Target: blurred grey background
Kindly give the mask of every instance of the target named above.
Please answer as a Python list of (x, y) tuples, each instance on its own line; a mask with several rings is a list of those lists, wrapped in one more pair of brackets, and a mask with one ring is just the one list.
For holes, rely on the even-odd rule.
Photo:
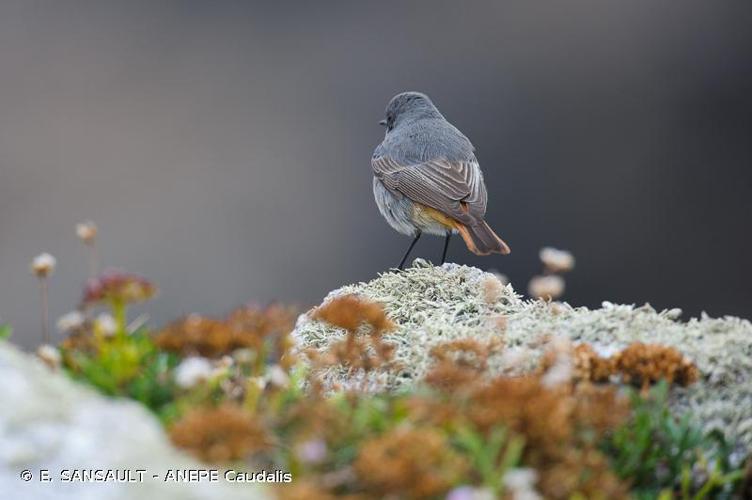
[[(410, 240), (393, 232), (379, 216), (372, 198), (369, 157), (384, 133), (377, 123), (390, 96), (402, 90), (424, 90), (476, 146), (490, 192), (488, 221), (512, 245), (512, 256), (475, 258), (456, 239), (450, 251), (450, 260), (501, 270), (521, 291), (540, 268), (536, 251), (546, 244), (572, 250), (578, 259), (565, 298), (577, 305), (598, 306), (602, 300), (684, 308), (685, 317), (701, 313), (752, 316), (751, 202), (752, 185), (752, 5), (748, 2), (669, 1), (465, 2), (331, 2), (51, 1), (3, 0), (0, 11), (0, 317), (15, 326), (14, 340), (30, 348), (40, 340), (37, 285), (27, 268), (32, 257), (45, 250), (57, 256), (60, 265), (50, 284), (52, 320), (76, 306), (87, 267), (85, 254), (73, 231), (75, 223), (90, 217), (100, 226), (100, 249), (104, 263), (147, 275), (161, 287), (161, 297), (144, 308), (158, 325), (190, 311), (219, 315), (246, 301), (278, 299), (309, 306), (340, 284), (367, 279), (397, 263)], [(437, 260), (441, 250), (441, 239), (425, 237), (414, 255)]]

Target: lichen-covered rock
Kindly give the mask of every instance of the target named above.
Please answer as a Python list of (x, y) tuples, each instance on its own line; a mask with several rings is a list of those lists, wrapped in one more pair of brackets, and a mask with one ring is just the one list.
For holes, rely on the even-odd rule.
[[(718, 428), (747, 450), (752, 449), (752, 323), (732, 316), (715, 319), (705, 316), (685, 322), (677, 320), (682, 312), (677, 309), (658, 311), (649, 306), (616, 305), (604, 302), (601, 309), (576, 308), (566, 304), (523, 299), (515, 293), (511, 285), (503, 286), (494, 275), (475, 268), (450, 264), (435, 268), (418, 259), (414, 266), (400, 273), (388, 272), (369, 282), (346, 286), (330, 293), (324, 302), (344, 294), (357, 294), (382, 303), (388, 316), (398, 327), (386, 335), (384, 339), (395, 344), (395, 368), (370, 375), (366, 381), (362, 373), (351, 373), (344, 369), (331, 369), (323, 378), (331, 387), (344, 386), (368, 387), (372, 390), (395, 390), (406, 387), (423, 377), (431, 367), (430, 348), (447, 341), (468, 338), (482, 340), (502, 336), (506, 347), (488, 359), (492, 372), (515, 374), (531, 370), (536, 366), (550, 336), (564, 336), (576, 342), (589, 342), (603, 355), (609, 355), (636, 341), (674, 346), (696, 364), (702, 374), (701, 381), (687, 388), (674, 390), (674, 410), (691, 412), (696, 421), (707, 429)], [(313, 348), (322, 350), (343, 336), (344, 332), (314, 319), (307, 313), (300, 317), (293, 335), (300, 349)]]
[[(225, 481), (221, 469), (218, 481), (196, 483), (165, 481), (168, 470), (205, 469), (209, 468), (190, 459), (170, 445), (158, 421), (136, 402), (105, 398), (57, 373), (53, 373), (32, 356), (22, 353), (6, 342), (0, 342), (0, 380), (2, 384), (0, 399), (0, 499), (90, 499), (105, 500), (147, 498), (162, 499), (231, 499), (263, 498), (265, 494), (254, 484), (232, 484)], [(143, 482), (62, 482), (62, 474), (72, 478), (74, 470), (127, 470), (137, 480), (137, 470), (145, 470)], [(48, 470), (52, 482), (40, 482), (40, 469)], [(28, 469), (33, 476), (28, 482), (21, 479), (21, 472)]]

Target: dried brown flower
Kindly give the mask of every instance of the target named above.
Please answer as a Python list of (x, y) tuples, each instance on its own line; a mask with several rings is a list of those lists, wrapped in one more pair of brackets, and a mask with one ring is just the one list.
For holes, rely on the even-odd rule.
[(615, 373), (615, 364), (613, 359), (599, 356), (591, 345), (582, 343), (574, 347), (575, 376), (580, 380), (596, 382), (607, 382), (610, 376)]
[(442, 343), (431, 349), (430, 354), (435, 359), (435, 364), (431, 371), (426, 375), (425, 380), (429, 385), (447, 390), (465, 389), (471, 386), (473, 382), (480, 380), (488, 367), (488, 357), (492, 354), (498, 352), (504, 345), (500, 338), (492, 339), (484, 343), (474, 339), (469, 338)]
[[(545, 356), (540, 370), (536, 374), (519, 377), (498, 376), (489, 380), (484, 371), (488, 349), (474, 340), (438, 346), (432, 353), (437, 362), (427, 381), (436, 387), (454, 389), (443, 392), (444, 398), (415, 396), (407, 403), (412, 421), (443, 428), (469, 424), (483, 434), (501, 426), (524, 440), (523, 463), (539, 472), (538, 488), (545, 498), (568, 498), (577, 493), (590, 497), (604, 495), (619, 498), (626, 497), (627, 487), (611, 471), (607, 459), (597, 448), (598, 441), (606, 433), (625, 421), (629, 413), (628, 401), (617, 393), (615, 386), (595, 386), (588, 381), (592, 377), (601, 377), (603, 359), (597, 357), (589, 346), (580, 347), (564, 341), (552, 342), (552, 348)], [(566, 376), (557, 377), (557, 383), (549, 383), (553, 371), (559, 369), (566, 364)]]
[(231, 329), (234, 341), (237, 347), (249, 347), (258, 351), (268, 345), (272, 351), (266, 353), (267, 359), (279, 363), (282, 368), (288, 369), (296, 362), (290, 351), (293, 345), (290, 334), (294, 327), (298, 314), (298, 308), (276, 304), (272, 304), (266, 307), (248, 305), (237, 309), (230, 314), (226, 321), (227, 325)]
[(216, 357), (230, 352), (234, 345), (232, 333), (228, 326), (224, 322), (194, 314), (192, 314), (179, 321), (172, 323), (159, 332), (155, 339), (156, 345), (161, 349), (186, 355), (191, 354), (197, 354), (207, 357)]
[(602, 435), (622, 424), (627, 420), (630, 411), (629, 400), (624, 397), (611, 385), (596, 385), (587, 382), (575, 384), (571, 395), (576, 401), (573, 411), (573, 419), (580, 427), (595, 431), (596, 435)]
[(539, 480), (537, 487), (545, 499), (561, 500), (575, 498), (606, 498), (618, 500), (631, 498), (627, 484), (619, 479), (612, 471), (607, 457), (597, 449), (591, 446), (573, 447), (562, 449), (562, 454), (556, 461), (544, 463), (537, 468), (539, 472)]
[[(600, 357), (589, 344), (583, 343), (570, 347), (568, 354), (572, 358), (573, 368), (572, 374), (574, 381), (607, 382), (609, 377), (617, 373), (615, 363), (612, 358), (608, 358)], [(552, 349), (550, 349), (545, 352), (540, 364), (540, 372), (547, 372), (554, 364), (559, 353)]]
[(224, 321), (193, 314), (169, 325), (159, 332), (155, 339), (156, 344), (162, 349), (187, 355), (196, 354), (213, 358), (228, 354), (237, 349), (247, 348), (257, 353), (265, 349), (267, 343), (273, 349), (274, 353), (265, 353), (270, 360), (279, 362), (284, 368), (288, 368), (291, 361), (288, 351), (291, 345), (289, 334), (295, 324), (295, 309), (274, 305), (264, 308), (247, 306), (236, 310)]
[(538, 376), (525, 376), (523, 377), (499, 377), (479, 387), (473, 392), (467, 412), (468, 417), (480, 430), (488, 430), (497, 425), (502, 425), (513, 431), (524, 435), (531, 448), (540, 452), (557, 449), (570, 438), (573, 428), (571, 416), (575, 402), (567, 398), (567, 389), (558, 387), (550, 389), (543, 386)]
[[(655, 344), (646, 344), (635, 342), (620, 352), (611, 357), (600, 357), (590, 344), (580, 344), (571, 348), (570, 355), (573, 361), (575, 381), (607, 382), (611, 376), (620, 375), (622, 381), (640, 387), (646, 387), (662, 379), (685, 386), (695, 382), (699, 377), (699, 371), (695, 365), (674, 348)], [(548, 350), (541, 361), (540, 372), (544, 373), (552, 367), (558, 354), (553, 350)]]
[(325, 398), (319, 398), (315, 394), (310, 397), (299, 401), (292, 405), (286, 413), (280, 416), (279, 426), (285, 428), (294, 428), (298, 429), (296, 436), (301, 442), (315, 438), (323, 438), (329, 448), (336, 449), (339, 441), (348, 435), (348, 421), (345, 414), (340, 411)]
[[(367, 372), (374, 370), (390, 362), (393, 356), (394, 346), (384, 341), (382, 337), (385, 332), (394, 328), (393, 323), (387, 318), (381, 305), (354, 295), (344, 295), (333, 299), (313, 311), (312, 318), (346, 330), (346, 337), (341, 341), (332, 343), (324, 354), (309, 350), (309, 359), (319, 368), (335, 365), (343, 365), (353, 369), (361, 369)], [(367, 335), (358, 335), (362, 325), (367, 327)]]
[(461, 456), (452, 450), (443, 434), (434, 429), (414, 429), (401, 427), (388, 432), (381, 436), (366, 441), (362, 446), (353, 467), (361, 482), (367, 486), (374, 496), (405, 495), (410, 498), (424, 498), (442, 494), (448, 490), (458, 478), (462, 477), (467, 465)]
[(606, 459), (596, 447), (599, 436), (624, 421), (628, 414), (628, 405), (612, 386), (596, 388), (588, 384), (544, 386), (541, 375), (512, 378), (497, 378), (474, 392), (467, 414), (480, 429), (488, 429), (500, 425), (525, 438), (524, 463), (537, 469), (540, 473), (539, 489), (545, 498), (569, 498), (576, 493), (585, 493), (588, 498), (602, 493), (619, 498), (623, 498), (627, 488), (611, 472)]
[(206, 462), (222, 462), (241, 459), (256, 451), (270, 447), (270, 442), (263, 427), (253, 415), (237, 406), (229, 404), (214, 408), (200, 408), (192, 410), (171, 426), (169, 430), (170, 438), (176, 446), (183, 448)]
[(353, 369), (362, 369), (366, 371), (374, 370), (390, 360), (394, 350), (394, 346), (381, 342), (376, 342), (349, 334), (344, 341), (337, 342), (332, 344), (328, 350), (328, 354), (332, 355), (335, 364), (341, 364)]
[(646, 344), (639, 342), (634, 342), (615, 356), (614, 362), (624, 381), (640, 387), (645, 387), (662, 379), (685, 386), (693, 383), (699, 379), (699, 371), (695, 364), (674, 348), (656, 344)]
[(278, 500), (334, 500), (342, 496), (336, 496), (328, 492), (327, 489), (321, 486), (313, 479), (305, 479), (299, 480), (295, 479), (292, 484), (277, 485), (274, 490), (275, 496)]
[(371, 327), (372, 335), (378, 335), (393, 328), (393, 324), (386, 316), (382, 305), (355, 295), (351, 294), (337, 297), (315, 309), (312, 315), (313, 319), (324, 321), (334, 326), (353, 332), (357, 331), (361, 325), (366, 324)]

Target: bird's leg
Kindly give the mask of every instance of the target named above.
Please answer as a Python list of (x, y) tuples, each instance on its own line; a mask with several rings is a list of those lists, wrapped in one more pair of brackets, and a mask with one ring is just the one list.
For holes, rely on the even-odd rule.
[(440, 265), (443, 265), (445, 262), (449, 244), (450, 240), (452, 234), (451, 231), (447, 231), (444, 244), (442, 256)]
[(398, 267), (399, 270), (403, 270), (404, 265), (407, 259), (413, 248), (422, 234), (421, 231), (417, 231), (415, 238), (413, 240), (409, 246)]

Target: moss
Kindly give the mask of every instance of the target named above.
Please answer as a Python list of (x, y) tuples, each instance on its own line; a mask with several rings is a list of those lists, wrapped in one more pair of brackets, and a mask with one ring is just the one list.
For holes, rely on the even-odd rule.
[[(356, 294), (381, 303), (396, 328), (384, 334), (384, 340), (395, 345), (393, 368), (370, 376), (373, 382), (367, 386), (372, 390), (397, 390), (408, 387), (428, 374), (433, 364), (431, 350), (441, 343), (466, 339), (481, 341), (504, 341), (505, 348), (489, 354), (487, 361), (492, 373), (524, 373), (534, 369), (551, 336), (564, 336), (574, 341), (591, 343), (601, 355), (623, 349), (635, 341), (675, 347), (696, 364), (702, 374), (699, 382), (687, 388), (673, 390), (672, 407), (679, 412), (689, 411), (706, 430), (718, 428), (746, 450), (752, 449), (752, 325), (749, 321), (733, 317), (711, 318), (706, 315), (685, 322), (677, 320), (681, 313), (678, 309), (656, 311), (651, 306), (615, 305), (605, 301), (600, 309), (576, 308), (564, 303), (524, 300), (508, 285), (492, 282), (498, 278), (476, 268), (451, 264), (435, 267), (417, 259), (412, 267), (400, 273), (386, 272), (370, 282), (345, 286), (330, 293), (324, 302), (345, 294)], [(293, 336), (299, 349), (313, 348), (324, 351), (330, 344), (343, 339), (344, 331), (313, 319), (310, 312), (299, 317)], [(340, 370), (329, 373), (327, 379), (332, 387), (347, 387), (364, 375), (350, 370)]]

